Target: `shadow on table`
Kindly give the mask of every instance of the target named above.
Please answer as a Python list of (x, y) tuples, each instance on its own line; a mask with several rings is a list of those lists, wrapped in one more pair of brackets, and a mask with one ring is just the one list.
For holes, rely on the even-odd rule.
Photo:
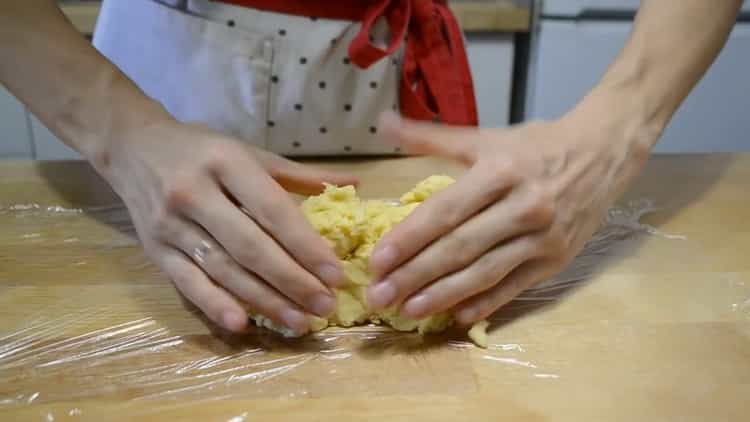
[[(629, 200), (645, 199), (654, 201), (656, 209), (640, 220), (654, 227), (661, 227), (683, 209), (700, 200), (720, 179), (733, 160), (730, 154), (680, 156), (678, 161), (671, 155), (655, 155), (620, 203), (627, 204)], [(622, 224), (621, 222), (604, 226), (570, 266), (558, 276), (540, 284), (498, 311), (490, 318), (492, 330), (531, 313), (537, 312), (555, 304), (614, 263), (635, 254), (648, 236), (647, 226)], [(135, 232), (122, 202), (92, 168), (85, 163), (67, 162), (40, 162), (38, 166), (39, 172), (60, 195), (71, 203), (81, 207), (87, 214), (129, 236), (135, 236)], [(246, 336), (229, 334), (219, 329), (192, 306), (186, 303), (186, 307), (196, 314), (227, 347), (248, 348), (267, 336)], [(382, 350), (393, 349), (393, 344), (384, 337), (384, 342), (373, 342), (363, 351), (372, 356), (382, 353), (377, 344), (383, 344)], [(315, 344), (294, 340), (262, 340), (276, 342), (276, 346), (305, 348)], [(148, 315), (158, 318), (163, 312), (155, 302), (151, 308), (145, 310)], [(411, 345), (402, 349), (431, 347), (430, 342)]]
[(85, 214), (104, 224), (114, 228), (122, 234), (135, 239), (136, 233), (128, 212), (124, 204), (108, 184), (88, 163), (81, 161), (38, 161), (36, 165), (39, 173), (58, 194), (73, 207), (82, 209)]

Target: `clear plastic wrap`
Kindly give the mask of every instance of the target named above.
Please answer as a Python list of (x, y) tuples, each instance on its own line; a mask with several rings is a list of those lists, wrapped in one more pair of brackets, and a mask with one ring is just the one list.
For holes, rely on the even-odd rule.
[[(562, 274), (527, 291), (491, 318), (489, 349), (475, 348), (460, 330), (425, 337), (372, 326), (344, 329), (333, 328), (299, 339), (287, 339), (257, 328), (244, 335), (231, 335), (214, 329), (188, 304), (181, 301), (171, 286), (139, 251), (125, 210), (119, 206), (79, 209), (22, 204), (0, 208), (0, 218), (15, 223), (3, 225), (5, 240), (0, 253), (0, 266), (22, 265), (21, 259), (9, 253), (19, 245), (40, 255), (34, 268), (0, 271), (0, 415), (24, 415), (49, 420), (93, 416), (101, 403), (110, 403), (109, 413), (125, 407), (131, 416), (224, 400), (315, 398), (342, 396), (459, 396), (482, 391), (489, 383), (515, 385), (520, 389), (541, 388), (539, 383), (570, 381), (576, 354), (608, 349), (590, 339), (585, 347), (571, 340), (585, 333), (602, 334), (613, 329), (622, 330), (612, 338), (625, 350), (651, 346), (633, 338), (637, 321), (653, 318), (654, 313), (628, 309), (635, 317), (618, 319), (617, 286), (585, 293), (578, 300), (590, 304), (611, 302), (613, 307), (584, 312), (564, 311), (572, 290), (585, 289), (588, 281), (596, 279), (599, 271), (628, 256), (643, 240), (680, 243), (684, 236), (662, 233), (640, 220), (655, 207), (648, 201), (637, 201), (611, 211), (606, 222), (575, 261)], [(740, 275), (722, 283), (724, 296), (703, 304), (717, 314), (728, 312), (735, 318), (750, 320), (750, 291)], [(221, 415), (227, 420), (245, 420), (251, 411), (229, 407)], [(661, 328), (643, 325), (642, 329), (657, 337)], [(558, 308), (554, 317), (544, 316), (550, 308)], [(25, 314), (18, 314), (19, 304), (24, 305)], [(66, 273), (57, 284), (55, 274)], [(93, 215), (98, 225), (87, 223)], [(589, 368), (600, 367), (590, 359)]]

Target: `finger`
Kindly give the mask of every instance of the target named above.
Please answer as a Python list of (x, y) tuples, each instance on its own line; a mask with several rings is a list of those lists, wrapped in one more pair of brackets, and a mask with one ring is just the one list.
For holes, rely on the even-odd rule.
[(444, 235), (450, 232), (486, 207), (502, 198), (517, 182), (517, 176), (513, 174), (503, 174), (503, 170), (495, 169), (490, 173), (483, 166), (477, 165), (455, 183), (430, 198), (417, 208), (403, 221), (396, 226), (379, 241), (370, 259), (370, 269), (378, 279), (415, 255), (428, 245)]
[(330, 184), (338, 186), (357, 185), (359, 181), (357, 177), (350, 175), (318, 168), (298, 163), (264, 151), (260, 153), (263, 157), (262, 160), (271, 177), (285, 189), (291, 192), (306, 195), (312, 195), (320, 193), (324, 188), (324, 184)]
[(246, 328), (248, 319), (247, 314), (239, 302), (225, 291), (218, 287), (208, 278), (204, 272), (200, 269), (184, 255), (178, 251), (164, 246), (159, 246), (157, 252), (152, 254), (159, 265), (170, 277), (179, 291), (192, 303), (196, 305), (210, 320), (228, 330), (235, 332), (241, 332)]
[(240, 265), (261, 278), (306, 310), (321, 316), (326, 316), (334, 311), (335, 301), (326, 287), (315, 277), (293, 260), (285, 250), (281, 247), (249, 217), (241, 211), (227, 198), (215, 189), (199, 189), (205, 194), (200, 202), (182, 202), (178, 208), (188, 217), (206, 230), (231, 256)]
[(478, 259), (474, 263), (462, 270), (442, 278), (431, 284), (405, 302), (401, 309), (403, 314), (411, 318), (420, 319), (438, 312), (449, 310), (462, 301), (493, 287), (516, 267), (534, 255), (538, 244), (532, 236), (525, 236), (497, 247)]
[(511, 238), (538, 230), (550, 224), (553, 219), (552, 205), (531, 189), (515, 189), (506, 197), (492, 205), (428, 246), (423, 251), (388, 275), (386, 279), (371, 286), (368, 290), (368, 304), (373, 309), (384, 309), (394, 304), (398, 304), (432, 281), (465, 268), (497, 245)]
[(190, 222), (184, 221), (179, 223), (179, 234), (172, 238), (172, 245), (180, 250), (188, 256), (215, 282), (242, 300), (253, 311), (269, 318), (279, 325), (287, 327), (299, 334), (309, 331), (309, 317), (294, 304), (258, 277), (242, 268), (234, 259), (201, 228)]
[[(247, 169), (258, 164), (248, 159), (244, 166), (235, 166), (227, 167), (218, 172), (219, 179), (233, 197), (237, 199), (256, 223), (278, 243), (299, 264), (329, 286), (342, 286), (346, 281), (336, 256), (332, 249), (305, 218), (300, 209), (292, 199), (271, 177), (259, 169), (249, 173), (256, 176), (249, 179)], [(213, 223), (223, 226), (225, 231), (229, 226), (218, 220)], [(266, 246), (264, 244), (255, 244), (255, 248)], [(242, 246), (248, 246), (246, 240)]]
[(399, 147), (405, 152), (416, 155), (434, 155), (456, 160), (469, 165), (475, 163), (477, 156), (477, 146), (475, 141), (480, 131), (475, 128), (460, 127), (418, 122), (402, 118), (391, 112), (384, 112), (379, 119), (379, 138), (385, 142)]
[(455, 319), (461, 324), (467, 325), (487, 318), (497, 310), (511, 301), (525, 290), (546, 279), (554, 273), (551, 266), (546, 265), (543, 260), (529, 260), (515, 269), (497, 285), (484, 292), (466, 300), (457, 306), (455, 312)]

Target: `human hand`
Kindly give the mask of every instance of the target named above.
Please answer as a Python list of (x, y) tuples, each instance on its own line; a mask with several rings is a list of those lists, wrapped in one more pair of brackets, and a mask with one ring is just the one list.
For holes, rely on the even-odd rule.
[(532, 123), (506, 129), (457, 128), (402, 120), (395, 116), (384, 116), (379, 127), (383, 138), (410, 153), (442, 156), (458, 160), (470, 166), (466, 174), (455, 183), (429, 199), (381, 239), (370, 258), (370, 266), (377, 280), (367, 291), (368, 303), (374, 310), (400, 304), (402, 313), (411, 318), (422, 318), (438, 312), (453, 310), (458, 323), (468, 324), (484, 319), (527, 288), (558, 273), (575, 257), (598, 227), (607, 210), (645, 163), (654, 133), (632, 129), (630, 122), (620, 121), (593, 122), (586, 113), (576, 112), (557, 121)]
[(127, 205), (147, 255), (170, 276), (179, 290), (214, 322), (231, 331), (243, 331), (248, 323), (247, 308), (301, 334), (308, 331), (310, 314), (325, 316), (334, 311), (335, 301), (327, 286), (338, 286), (345, 280), (332, 250), (304, 218), (297, 205), (284, 189), (303, 194), (314, 194), (322, 190), (324, 182), (335, 184), (356, 184), (354, 178), (307, 167), (245, 144), (205, 128), (172, 122), (160, 122), (130, 132), (115, 140), (95, 164)]

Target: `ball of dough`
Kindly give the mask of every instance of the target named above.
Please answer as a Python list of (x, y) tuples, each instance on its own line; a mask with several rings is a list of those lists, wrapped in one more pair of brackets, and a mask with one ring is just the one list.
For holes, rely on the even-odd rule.
[[(311, 330), (318, 331), (332, 325), (346, 327), (367, 323), (385, 324), (399, 331), (416, 331), (422, 334), (443, 331), (455, 323), (452, 316), (445, 311), (420, 320), (413, 320), (402, 315), (394, 308), (378, 311), (368, 310), (364, 292), (373, 279), (368, 270), (369, 257), (378, 241), (390, 230), (430, 196), (451, 185), (454, 181), (450, 176), (436, 175), (423, 180), (413, 189), (402, 196), (397, 204), (379, 200), (362, 201), (353, 186), (338, 187), (327, 185), (323, 194), (307, 198), (301, 206), (304, 214), (311, 224), (331, 246), (340, 260), (348, 282), (347, 288), (334, 289), (337, 302), (336, 311), (327, 319), (315, 317), (311, 324)], [(474, 324), (469, 337), (478, 345), (486, 347), (486, 323)], [(281, 329), (264, 317), (255, 317), (256, 323), (289, 336), (288, 330)]]

